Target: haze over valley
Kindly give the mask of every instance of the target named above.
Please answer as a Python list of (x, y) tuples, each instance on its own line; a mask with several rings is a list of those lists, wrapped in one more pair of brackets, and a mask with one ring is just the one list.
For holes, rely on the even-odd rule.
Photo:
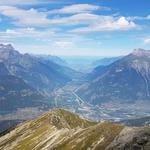
[[(40, 114), (52, 108), (64, 108), (80, 115), (88, 119), (97, 120), (109, 120), (117, 122), (122, 120), (138, 118), (149, 116), (150, 112), (148, 105), (150, 104), (149, 100), (150, 96), (149, 82), (150, 60), (149, 62), (150, 53), (148, 50), (138, 49), (134, 50), (129, 55), (120, 57), (110, 58), (111, 63), (109, 64), (108, 58), (97, 58), (97, 62), (101, 62), (97, 67), (93, 66), (93, 71), (87, 73), (83, 73), (79, 65), (77, 71), (74, 67), (69, 67), (68, 63), (63, 59), (55, 56), (36, 56), (28, 54), (22, 54), (17, 51), (10, 45), (6, 45), (0, 44), (1, 76), (1, 107), (0, 116), (1, 122), (8, 124), (6, 121), (14, 123), (30, 119), (34, 118)], [(88, 61), (84, 60), (84, 63), (88, 65)], [(105, 63), (105, 59), (107, 60), (108, 64)]]

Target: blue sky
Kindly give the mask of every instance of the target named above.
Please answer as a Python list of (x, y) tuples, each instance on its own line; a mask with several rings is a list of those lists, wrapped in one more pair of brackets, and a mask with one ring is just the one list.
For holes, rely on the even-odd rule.
[(0, 0), (0, 43), (12, 43), (16, 49), (23, 53), (45, 54), (60, 55), (73, 55), (96, 56), (110, 56), (123, 55), (127, 54), (136, 48), (150, 49), (150, 1), (146, 0), (84, 0), (14, 0)]

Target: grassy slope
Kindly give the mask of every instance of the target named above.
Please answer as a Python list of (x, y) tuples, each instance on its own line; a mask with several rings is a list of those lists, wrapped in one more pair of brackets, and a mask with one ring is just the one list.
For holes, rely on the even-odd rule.
[(105, 123), (100, 123), (96, 125), (92, 126), (82, 130), (81, 131), (74, 134), (73, 135), (72, 137), (66, 140), (62, 143), (58, 145), (53, 149), (56, 150), (71, 150), (69, 149), (76, 150), (87, 150), (88, 148), (96, 150), (104, 150), (107, 146), (108, 145), (113, 141), (115, 137), (119, 134), (123, 127), (118, 125), (114, 125), (114, 124), (107, 122), (103, 122)]
[(0, 150), (33, 150), (31, 149), (38, 150), (44, 149), (65, 150), (78, 150), (82, 149), (83, 150), (88, 148), (92, 148), (100, 150), (104, 150), (105, 147), (112, 142), (114, 138), (118, 135), (123, 128), (122, 126), (113, 124), (108, 122), (98, 123), (90, 121), (83, 119), (76, 115), (67, 111), (60, 109), (56, 109), (44, 114), (38, 118), (34, 120), (29, 121), (20, 125), (14, 130), (4, 136), (0, 138)]

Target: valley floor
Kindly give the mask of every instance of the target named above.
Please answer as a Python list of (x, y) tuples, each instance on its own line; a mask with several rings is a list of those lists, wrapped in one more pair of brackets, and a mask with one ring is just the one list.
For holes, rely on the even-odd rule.
[[(90, 119), (97, 121), (102, 120), (110, 120), (116, 122), (117, 122), (128, 119), (145, 117), (150, 115), (150, 109), (146, 106), (150, 106), (150, 102), (145, 102), (139, 101), (133, 104), (124, 103), (124, 104), (116, 102), (116, 101), (101, 104), (100, 106), (95, 106), (88, 103), (84, 100), (78, 95), (77, 96), (76, 91), (82, 83), (84, 81), (76, 80), (71, 82), (70, 82), (66, 85), (63, 87), (58, 89), (53, 92), (53, 96), (50, 101), (54, 102), (53, 103), (53, 107), (56, 108), (63, 108), (75, 113), (85, 118)], [(24, 109), (19, 108), (16, 112), (11, 113), (7, 112), (6, 115), (4, 112), (0, 112), (0, 123), (4, 122), (6, 126), (3, 130), (1, 130), (0, 131), (0, 132), (9, 127), (10, 127), (11, 124), (12, 126), (16, 124), (16, 120), (27, 120), (33, 119), (43, 113), (45, 111), (43, 110), (39, 110), (38, 108), (34, 108), (30, 107), (32, 108), (22, 108)], [(47, 108), (46, 112), (49, 108), (48, 108)], [(1, 128), (2, 129), (1, 124), (0, 126)], [(15, 122), (15, 124), (12, 123)]]
[(120, 103), (116, 101), (106, 103), (102, 103), (100, 106), (96, 105), (97, 106), (92, 105), (84, 100), (78, 95), (77, 95), (75, 91), (77, 90), (82, 83), (82, 81), (77, 81), (79, 82), (71, 82), (69, 83), (65, 86), (64, 87), (57, 90), (54, 95), (55, 103), (55, 107), (68, 109), (69, 110), (78, 114), (84, 117), (89, 119), (100, 120), (104, 119), (105, 120), (119, 121), (121, 120), (133, 118), (138, 118), (150, 115), (150, 109), (146, 106), (150, 106), (150, 102), (148, 101), (143, 103), (142, 101), (138, 101), (135, 103)]

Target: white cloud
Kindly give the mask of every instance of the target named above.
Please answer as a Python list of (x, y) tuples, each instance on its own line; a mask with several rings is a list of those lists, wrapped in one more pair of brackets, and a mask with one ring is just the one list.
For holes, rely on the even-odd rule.
[(144, 40), (144, 44), (145, 44), (149, 45), (150, 43), (150, 36), (149, 38), (145, 38)]
[(31, 26), (30, 25), (34, 26), (45, 25), (49, 23), (49, 19), (48, 21), (47, 16), (44, 12), (40, 12), (35, 9), (32, 8), (28, 10), (21, 9), (11, 6), (0, 6), (0, 12), (1, 14), (12, 18), (15, 22), (16, 23), (20, 25), (24, 25), (29, 26), (27, 25)]
[[(83, 27), (72, 30), (72, 32), (79, 33), (87, 33), (92, 32), (105, 31), (109, 31), (124, 30), (128, 30), (138, 28), (138, 24), (137, 26), (133, 21), (128, 21), (125, 17), (121, 17), (117, 18), (119, 17), (107, 16), (97, 16), (97, 19), (95, 19), (88, 25), (90, 26), (84, 27)], [(96, 18), (95, 16), (94, 18)]]
[(0, 32), (0, 42), (6, 41), (8, 42), (12, 42), (23, 39), (27, 39), (25, 40), (31, 39), (35, 41), (47, 41), (53, 36), (55, 36), (55, 32), (50, 30), (43, 31), (39, 31), (33, 28), (21, 28), (19, 29), (7, 29), (6, 31)]
[(73, 30), (73, 32), (90, 32), (105, 31), (122, 30), (127, 30), (139, 28), (139, 26), (132, 21), (128, 20), (126, 17), (122, 16), (118, 17), (114, 16), (109, 16), (99, 15), (88, 13), (80, 13), (67, 17), (61, 17), (49, 20), (49, 24), (54, 25), (59, 25), (57, 26), (64, 25), (68, 25), (66, 26), (75, 25), (84, 25), (85, 27), (78, 28)]
[[(54, 18), (48, 19), (48, 12), (40, 12), (37, 10), (32, 8), (28, 10), (22, 9), (16, 7), (10, 6), (0, 6), (0, 14), (4, 15), (11, 18), (16, 25), (25, 26), (25, 27), (32, 26), (40, 26), (40, 27), (52, 25), (67, 25), (78, 24), (82, 23), (86, 21), (86, 17), (89, 21), (90, 17), (92, 20), (94, 15), (90, 14), (81, 14), (73, 15), (69, 17), (60, 17), (53, 19)], [(86, 16), (87, 15), (89, 16)]]
[(63, 49), (69, 49), (73, 47), (74, 47), (74, 43), (71, 41), (65, 41), (61, 40), (59, 41), (55, 41), (53, 45), (55, 47)]
[(150, 15), (149, 16), (148, 14), (147, 19), (150, 19)]
[(54, 14), (67, 14), (82, 13), (89, 12), (97, 10), (109, 10), (109, 8), (95, 5), (85, 4), (73, 4), (75, 5), (66, 6), (60, 9), (56, 9), (56, 10), (49, 11), (49, 13)]
[(17, 6), (15, 5), (31, 5), (42, 4), (53, 3), (57, 3), (56, 0), (23, 0), (25, 1), (21, 0), (0, 0), (0, 5)]
[[(85, 27), (74, 29), (73, 32), (91, 32), (104, 31), (121, 30), (125, 30), (134, 29), (138, 27), (134, 22), (134, 21), (129, 20), (129, 19), (122, 16), (121, 17), (115, 16), (110, 16), (98, 15), (90, 13), (83, 13), (75, 14), (70, 16), (64, 17), (56, 16), (49, 18), (48, 13), (50, 12), (42, 12), (32, 8), (27, 10), (11, 6), (0, 6), (0, 14), (4, 15), (11, 18), (12, 19), (14, 24), (27, 27), (46, 27), (48, 28), (56, 26), (60, 26), (65, 25), (65, 26), (78, 25), (84, 25)], [(75, 10), (73, 11), (76, 12), (80, 10)], [(83, 12), (83, 7), (82, 10)]]
[(133, 16), (127, 17), (128, 19), (133, 21), (134, 20), (149, 20), (150, 19), (150, 15), (146, 15), (148, 16)]
[(67, 17), (58, 18), (54, 19), (51, 19), (50, 23), (52, 24), (61, 25), (68, 25), (83, 24), (89, 24), (99, 18), (98, 15), (91, 14), (87, 13), (80, 13), (82, 14), (77, 14)]

